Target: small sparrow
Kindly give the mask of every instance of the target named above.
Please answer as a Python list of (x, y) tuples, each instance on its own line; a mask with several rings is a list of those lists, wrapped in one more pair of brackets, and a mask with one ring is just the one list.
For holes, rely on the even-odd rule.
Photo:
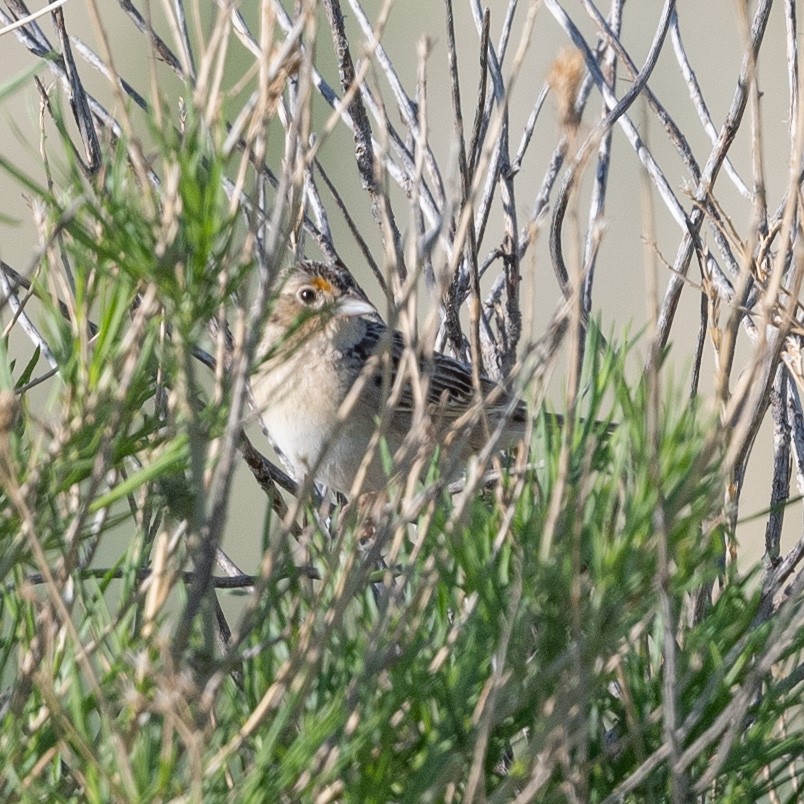
[[(527, 408), (486, 377), (481, 378), (484, 420), (478, 413), (478, 399), (469, 366), (438, 352), (418, 360), (419, 376), (415, 381), (403, 367), (405, 347), (401, 333), (389, 329), (346, 270), (309, 260), (296, 263), (283, 276), (266, 326), (260, 362), (251, 377), (253, 396), (268, 434), (292, 468), (299, 482), (311, 473), (316, 481), (349, 497), (379, 423), (393, 456), (424, 416), (429, 441), (461, 460), (481, 448), (500, 421), (505, 419), (502, 447), (515, 444), (525, 431)], [(358, 491), (378, 492), (387, 486), (389, 479), (376, 447)]]

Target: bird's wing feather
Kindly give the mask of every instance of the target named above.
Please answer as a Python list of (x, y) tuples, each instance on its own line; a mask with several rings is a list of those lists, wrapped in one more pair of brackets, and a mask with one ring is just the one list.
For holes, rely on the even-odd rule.
[[(457, 419), (470, 408), (476, 399), (472, 380), (471, 367), (460, 361), (435, 351), (429, 358), (418, 357), (419, 372), (427, 382), (426, 406), (437, 409), (440, 416)], [(360, 357), (364, 360), (375, 354), (382, 354), (384, 349), (389, 349), (392, 374), (398, 373), (405, 349), (404, 339), (400, 332), (390, 330), (380, 321), (368, 321), (365, 337), (359, 345), (362, 353)], [(502, 388), (486, 377), (481, 376), (481, 390), (484, 398), (493, 395), (493, 400), (487, 407), (487, 412), (501, 414), (510, 408), (511, 398)], [(416, 398), (408, 377), (403, 386), (395, 408), (398, 412), (412, 412), (416, 405)], [(378, 388), (383, 384), (384, 368), (380, 360), (368, 382)], [(516, 404), (512, 413), (512, 421), (525, 421), (526, 409), (522, 402)]]

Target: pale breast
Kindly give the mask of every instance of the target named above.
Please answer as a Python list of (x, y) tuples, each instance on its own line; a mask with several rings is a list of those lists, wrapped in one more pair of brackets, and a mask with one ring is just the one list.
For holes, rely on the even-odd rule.
[(316, 360), (287, 359), (281, 362), (270, 360), (252, 377), (252, 387), (257, 407), (261, 411), (263, 423), (277, 446), (293, 466), (298, 480), (302, 479), (315, 464), (324, 445), (330, 437), (343, 396), (337, 385), (327, 381), (328, 367), (320, 355)]

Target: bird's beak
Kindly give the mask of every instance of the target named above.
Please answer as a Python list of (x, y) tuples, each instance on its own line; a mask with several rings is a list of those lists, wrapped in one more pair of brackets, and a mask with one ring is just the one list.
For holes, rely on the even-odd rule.
[(358, 296), (346, 296), (337, 301), (336, 308), (336, 314), (350, 317), (369, 316), (373, 316), (377, 315), (377, 310), (370, 302)]

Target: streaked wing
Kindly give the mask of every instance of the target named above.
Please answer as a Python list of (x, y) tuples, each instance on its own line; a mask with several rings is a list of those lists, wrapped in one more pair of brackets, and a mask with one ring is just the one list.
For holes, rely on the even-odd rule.
[[(441, 417), (458, 418), (473, 404), (475, 396), (470, 367), (464, 363), (441, 353), (434, 352), (430, 360), (419, 359), (419, 369), (424, 380), (428, 378), (426, 404), (430, 407), (437, 408)], [(363, 345), (366, 349), (365, 359), (371, 354), (381, 351), (390, 331), (380, 322), (370, 321), (368, 325), (366, 336)], [(481, 385), (484, 398), (494, 393), (494, 398), (489, 407), (489, 412), (501, 414), (509, 407), (510, 397), (496, 383), (485, 377), (481, 377)], [(391, 335), (391, 360), (393, 373), (398, 371), (405, 347), (401, 333), (394, 331)], [(409, 381), (404, 384), (395, 407), (399, 412), (412, 412), (415, 407), (415, 397)], [(518, 403), (513, 411), (512, 420), (525, 422), (526, 410), (522, 403)], [(383, 380), (383, 368), (379, 366), (370, 381), (379, 388)]]

